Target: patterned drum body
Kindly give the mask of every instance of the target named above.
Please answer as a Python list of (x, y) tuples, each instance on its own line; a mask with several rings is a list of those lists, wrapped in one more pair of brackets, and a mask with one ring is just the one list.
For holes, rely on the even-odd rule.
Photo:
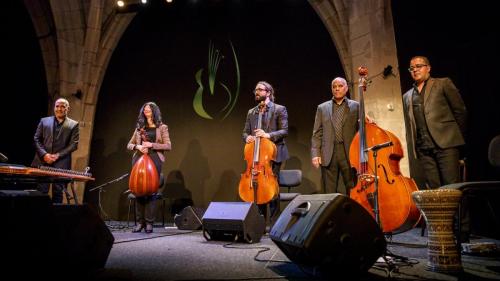
[(431, 271), (450, 273), (462, 272), (461, 256), (453, 235), (453, 219), (458, 207), (462, 194), (461, 190), (451, 189), (436, 189), (434, 190), (426, 190), (416, 191), (412, 193), (413, 199), (425, 218), (427, 224), (428, 234), (428, 256), (427, 269)]

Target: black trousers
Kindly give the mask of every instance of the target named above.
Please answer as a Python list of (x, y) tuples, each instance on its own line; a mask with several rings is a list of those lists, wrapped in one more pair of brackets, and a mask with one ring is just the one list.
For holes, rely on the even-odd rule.
[[(354, 185), (350, 164), (347, 157), (346, 152), (342, 143), (334, 144), (334, 150), (332, 158), (328, 166), (321, 166), (321, 175), (322, 193), (341, 193), (347, 195), (349, 191)], [(339, 185), (340, 176), (342, 177), (343, 183), (345, 190)]]
[(459, 152), (458, 148), (451, 148), (443, 149), (436, 148), (425, 150), (417, 149), (418, 160), (425, 174), (426, 187), (432, 189), (438, 188), (444, 185), (460, 182), (459, 173)]
[[(53, 183), (52, 186), (52, 203), (62, 203), (63, 201), (63, 192), (66, 187), (67, 187), (67, 183)], [(38, 191), (39, 191), (45, 194), (48, 194), (50, 185), (49, 183), (39, 183), (37, 186)]]

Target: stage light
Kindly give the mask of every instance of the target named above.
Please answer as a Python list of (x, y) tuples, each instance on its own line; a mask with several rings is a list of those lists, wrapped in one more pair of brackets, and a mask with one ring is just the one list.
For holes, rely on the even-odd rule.
[(172, 0), (166, 0), (167, 3), (172, 3), (174, 1)]
[(146, 0), (141, 0), (142, 5), (143, 4), (147, 4), (148, 1)]
[(124, 7), (125, 4), (124, 1), (120, 0), (116, 2), (117, 6), (120, 7)]

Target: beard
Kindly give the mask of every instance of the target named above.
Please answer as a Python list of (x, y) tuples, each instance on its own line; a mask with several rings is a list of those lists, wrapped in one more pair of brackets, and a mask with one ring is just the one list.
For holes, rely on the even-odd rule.
[(258, 102), (265, 101), (266, 97), (267, 96), (263, 96), (257, 95), (255, 97), (255, 101)]

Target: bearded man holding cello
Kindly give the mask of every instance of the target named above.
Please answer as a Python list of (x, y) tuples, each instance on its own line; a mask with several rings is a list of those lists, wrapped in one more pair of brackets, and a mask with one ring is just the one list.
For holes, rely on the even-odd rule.
[[(285, 142), (285, 138), (288, 134), (288, 114), (285, 106), (274, 103), (275, 95), (275, 91), (271, 84), (265, 81), (260, 81), (256, 84), (254, 92), (255, 101), (259, 104), (248, 111), (248, 112), (242, 136), (247, 145), (255, 143), (258, 138), (269, 140), (276, 146), (274, 156), (270, 164), (275, 178), (272, 189), (276, 191), (274, 197), (268, 202), (270, 209), (270, 216), (271, 220), (278, 213), (279, 199), (279, 188), (276, 181), (279, 175), (282, 163), (289, 158), (288, 150)], [(267, 204), (258, 204), (260, 212), (266, 217), (267, 211)], [(242, 193), (242, 186), (240, 183), (240, 197), (246, 201)], [(247, 171), (251, 168), (247, 166)], [(256, 188), (265, 188), (263, 187), (253, 187)], [(256, 197), (253, 201), (257, 202)]]

